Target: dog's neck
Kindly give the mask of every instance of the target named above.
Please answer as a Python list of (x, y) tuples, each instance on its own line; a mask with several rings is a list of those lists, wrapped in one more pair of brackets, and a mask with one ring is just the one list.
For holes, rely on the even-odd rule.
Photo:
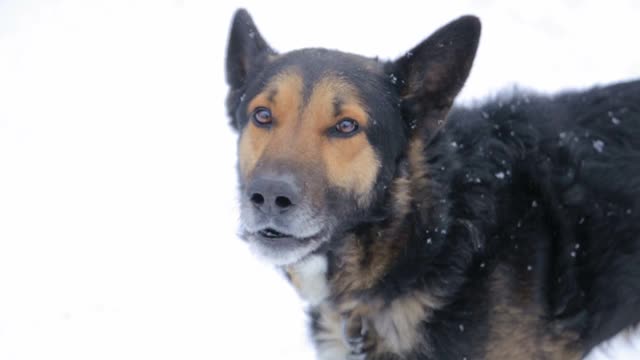
[(408, 252), (414, 241), (412, 232), (408, 228), (415, 228), (414, 220), (407, 218), (415, 215), (416, 207), (416, 197), (415, 192), (419, 192), (421, 196), (428, 192), (426, 187), (430, 185), (421, 178), (427, 175), (423, 165), (417, 166), (423, 159), (418, 160), (410, 158), (423, 152), (422, 142), (418, 141), (410, 147), (410, 154), (399, 163), (395, 178), (391, 181), (385, 201), (380, 205), (387, 208), (388, 217), (382, 221), (370, 222), (354, 231), (347, 232), (333, 242), (335, 247), (329, 250), (315, 254), (297, 264), (288, 267), (286, 271), (301, 297), (311, 304), (316, 304), (328, 297), (338, 301), (360, 295), (375, 288), (397, 263), (398, 257)]
[[(300, 263), (290, 266), (286, 269), (293, 284), (304, 299), (311, 304), (317, 304), (327, 299), (338, 303), (381, 293), (397, 292), (401, 289), (414, 289), (416, 283), (425, 283), (425, 274), (402, 274), (405, 267), (416, 261), (424, 263), (434, 262), (434, 276), (440, 277), (451, 271), (464, 271), (460, 266), (449, 266), (448, 261), (458, 261), (454, 259), (446, 259), (448, 250), (458, 245), (452, 243), (462, 238), (452, 233), (450, 211), (451, 204), (446, 200), (446, 191), (440, 188), (439, 182), (427, 166), (425, 143), (420, 137), (413, 137), (404, 163), (389, 186), (387, 200), (384, 205), (388, 207), (390, 216), (383, 221), (373, 222), (345, 234), (336, 241), (332, 249), (311, 256)], [(420, 289), (424, 291), (442, 294), (441, 302), (446, 302), (447, 295), (438, 289)], [(455, 290), (453, 284), (447, 288)]]
[(329, 284), (327, 275), (328, 267), (327, 254), (319, 255), (314, 254), (297, 263), (287, 267), (286, 272), (291, 282), (296, 289), (300, 297), (312, 306), (318, 305), (322, 302), (329, 296), (330, 292)]
[(410, 236), (408, 232), (402, 228), (407, 225), (406, 219), (411, 209), (410, 184), (409, 175), (405, 174), (395, 178), (390, 186), (388, 200), (385, 205), (393, 208), (388, 213), (393, 215), (382, 221), (370, 222), (356, 230), (345, 233), (335, 241), (335, 247), (328, 248), (311, 255), (298, 263), (288, 266), (285, 270), (290, 280), (302, 298), (312, 306), (318, 305), (328, 298), (338, 302), (356, 296), (374, 288), (388, 272), (400, 254), (406, 252)]

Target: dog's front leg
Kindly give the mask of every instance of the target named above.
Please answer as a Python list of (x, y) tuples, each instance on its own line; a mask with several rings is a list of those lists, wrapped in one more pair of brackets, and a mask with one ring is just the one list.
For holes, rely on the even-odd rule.
[(343, 337), (346, 345), (349, 350), (349, 355), (348, 360), (371, 360), (377, 344), (377, 335), (371, 322), (366, 316), (366, 315), (354, 310), (343, 315), (342, 321)]

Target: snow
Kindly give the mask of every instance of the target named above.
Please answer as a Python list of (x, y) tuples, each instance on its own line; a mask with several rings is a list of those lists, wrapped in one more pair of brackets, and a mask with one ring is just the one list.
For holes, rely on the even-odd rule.
[(619, 125), (620, 123), (620, 119), (616, 118), (614, 114), (610, 111), (609, 110), (608, 114), (612, 123), (615, 125)]
[[(235, 167), (236, 137), (229, 128), (225, 108), (224, 52), (231, 15), (238, 6), (248, 7), (264, 37), (277, 49), (287, 50), (314, 45), (385, 58), (400, 56), (439, 26), (465, 13), (479, 14), (484, 24), (478, 59), (459, 101), (468, 102), (510, 87), (514, 79), (526, 87), (546, 91), (590, 86), (640, 76), (640, 60), (627, 28), (640, 16), (640, 3), (628, 1), (614, 5), (594, 0), (579, 2), (477, 2), (469, 0), (431, 6), (405, 2), (368, 4), (362, 17), (362, 4), (339, 1), (282, 3), (251, 0), (237, 2), (174, 0), (103, 1), (61, 0), (53, 1), (7, 0), (0, 2), (0, 286), (0, 360), (65, 359), (252, 359), (309, 360), (315, 357), (306, 333), (302, 303), (280, 273), (255, 259), (236, 236), (237, 222)], [(620, 336), (594, 353), (589, 359), (634, 359), (640, 357), (640, 341)]]
[(499, 172), (495, 174), (495, 177), (499, 179), (504, 179), (505, 177), (505, 173), (503, 172)]
[(596, 140), (594, 141), (593, 142), (593, 147), (597, 152), (602, 153), (604, 149), (605, 144), (604, 143), (602, 140)]

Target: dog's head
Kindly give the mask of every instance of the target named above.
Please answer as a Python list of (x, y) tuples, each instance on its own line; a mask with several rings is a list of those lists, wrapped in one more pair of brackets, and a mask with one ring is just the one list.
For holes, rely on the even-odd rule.
[(476, 17), (466, 16), (449, 23), (398, 60), (386, 62), (346, 53), (322, 49), (306, 49), (279, 54), (269, 47), (246, 11), (240, 9), (234, 16), (228, 44), (226, 70), (229, 91), (227, 106), (232, 125), (240, 134), (238, 148), (242, 235), (259, 255), (278, 265), (295, 263), (362, 222), (370, 221), (384, 206), (390, 184), (399, 171), (411, 138), (422, 128), (421, 134), (437, 131), (469, 73), (478, 44), (480, 24)]

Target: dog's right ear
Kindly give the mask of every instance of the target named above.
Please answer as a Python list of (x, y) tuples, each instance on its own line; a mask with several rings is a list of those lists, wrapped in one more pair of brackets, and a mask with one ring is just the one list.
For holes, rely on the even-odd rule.
[(226, 73), (228, 85), (233, 89), (243, 87), (248, 74), (264, 63), (268, 55), (276, 53), (269, 46), (259, 32), (248, 12), (244, 9), (238, 9), (234, 16), (228, 42), (226, 64)]
[(227, 108), (229, 115), (233, 117), (236, 108), (240, 101), (241, 96), (244, 90), (248, 76), (261, 68), (266, 63), (268, 56), (276, 54), (270, 47), (259, 32), (248, 12), (244, 9), (238, 9), (234, 15), (233, 19), (227, 47), (226, 66), (226, 79), (230, 88), (227, 100)]

